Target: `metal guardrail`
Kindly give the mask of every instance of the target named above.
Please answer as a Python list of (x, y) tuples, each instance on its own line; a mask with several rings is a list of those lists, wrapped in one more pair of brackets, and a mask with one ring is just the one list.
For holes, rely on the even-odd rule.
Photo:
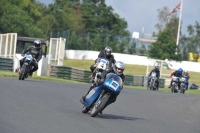
[[(73, 80), (82, 82), (91, 83), (89, 76), (91, 75), (91, 71), (89, 71), (81, 69), (65, 66), (52, 66), (51, 69), (50, 76), (54, 77), (61, 78), (69, 80)], [(147, 86), (147, 84), (148, 78), (145, 76), (137, 76), (129, 75), (125, 75), (126, 79), (124, 84), (130, 86)], [(165, 79), (160, 79), (159, 89), (160, 88), (164, 88), (165, 83)]]
[(0, 70), (3, 71), (13, 71), (13, 59), (7, 58), (0, 58)]

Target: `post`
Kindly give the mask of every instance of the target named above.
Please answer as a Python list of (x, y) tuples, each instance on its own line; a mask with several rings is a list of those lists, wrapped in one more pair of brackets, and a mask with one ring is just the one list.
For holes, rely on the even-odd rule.
[(52, 38), (50, 38), (50, 42), (49, 53), (48, 58), (48, 62), (51, 66), (52, 53), (51, 50), (52, 52)]
[(56, 61), (58, 65), (58, 60), (57, 62), (58, 58), (58, 52), (59, 44), (59, 40), (60, 39), (56, 38), (56, 42), (57, 40), (56, 45), (55, 58), (54, 66), (55, 64), (56, 66)]
[(6, 59), (7, 54), (8, 44), (8, 34), (6, 34), (6, 43), (4, 56)]
[(62, 52), (60, 52), (62, 47), (60, 46), (64, 43), (62, 43), (62, 38), (60, 36), (60, 39), (58, 49), (58, 54), (57, 52), (58, 56), (57, 54), (58, 64), (56, 65), (60, 65), (60, 58), (59, 58), (61, 53)]
[(14, 33), (14, 39), (15, 37), (14, 42), (14, 47), (13, 54), (13, 58), (15, 58), (16, 51), (17, 39), (17, 33)]
[[(9, 58), (11, 58), (12, 54), (13, 41), (13, 35), (14, 34), (10, 33), (11, 38), (10, 39), (10, 45)], [(13, 56), (13, 58), (14, 58), (14, 57)]]
[[(180, 30), (181, 21), (182, 11), (183, 0), (181, 0), (181, 5), (179, 19), (179, 23), (178, 28), (177, 37), (176, 46), (178, 47), (179, 42)], [(177, 54), (177, 50), (178, 50), (176, 47), (176, 53), (174, 54)]]
[(163, 66), (162, 68), (163, 64), (163, 61), (161, 59), (161, 66), (160, 71), (161, 75), (160, 73), (160, 78), (162, 78), (162, 75), (161, 77)]

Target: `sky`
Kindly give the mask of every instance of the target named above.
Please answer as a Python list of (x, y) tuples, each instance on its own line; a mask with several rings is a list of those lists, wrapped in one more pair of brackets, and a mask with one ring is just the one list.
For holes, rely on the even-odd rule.
[[(158, 21), (157, 15), (158, 15), (157, 9), (161, 9), (165, 6), (169, 8), (170, 11), (176, 6), (180, 3), (180, 0), (106, 0), (106, 4), (113, 7), (115, 13), (119, 14), (121, 18), (123, 18), (127, 21), (128, 25), (128, 29), (131, 33), (136, 32), (140, 32), (141, 34), (143, 27), (144, 29), (144, 34), (150, 34), (153, 32), (157, 32), (155, 25)], [(182, 17), (182, 25), (181, 32), (187, 35), (187, 26), (191, 24), (192, 25), (194, 25), (196, 21), (200, 22), (200, 0), (183, 0)], [(54, 0), (37, 0), (47, 5), (54, 2)], [(180, 13), (176, 14), (179, 15), (179, 14)]]

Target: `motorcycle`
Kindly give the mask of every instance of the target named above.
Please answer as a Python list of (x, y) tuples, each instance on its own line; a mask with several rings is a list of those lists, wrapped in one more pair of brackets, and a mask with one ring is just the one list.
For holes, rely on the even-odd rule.
[(96, 65), (97, 63), (97, 65), (93, 73), (94, 75), (94, 77), (93, 82), (97, 82), (99, 79), (101, 75), (104, 70), (108, 69), (108, 67), (109, 61), (106, 59), (102, 58), (98, 58), (97, 61)]
[(28, 78), (28, 74), (29, 74), (32, 68), (32, 67), (31, 63), (36, 60), (35, 59), (35, 58), (32, 57), (32, 55), (26, 55), (25, 57), (24, 64), (23, 64), (21, 69), (19, 71), (19, 80), (25, 80), (23, 79)]
[(90, 116), (93, 117), (94, 117), (104, 109), (105, 109), (110, 102), (118, 95), (119, 95), (120, 92), (122, 88), (122, 79), (117, 75), (113, 73), (107, 73), (105, 81), (101, 85), (94, 88), (87, 94), (85, 100), (83, 104), (84, 105), (83, 108), (82, 112), (85, 113), (86, 113), (91, 110)]
[(184, 95), (186, 88), (187, 90), (187, 84), (186, 86), (187, 82), (187, 79), (184, 77), (183, 76), (180, 80), (180, 93), (183, 93)]
[(172, 83), (171, 92), (173, 93), (177, 93), (179, 89), (179, 77), (174, 76), (172, 79)]
[(157, 90), (158, 91), (157, 83), (156, 80), (157, 82), (156, 72), (152, 72), (150, 78), (149, 86), (150, 90)]

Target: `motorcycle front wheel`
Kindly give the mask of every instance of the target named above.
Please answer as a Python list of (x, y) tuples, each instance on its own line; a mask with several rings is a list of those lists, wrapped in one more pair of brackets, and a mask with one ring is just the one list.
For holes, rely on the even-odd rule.
[(92, 116), (90, 117), (94, 117), (100, 112), (104, 109), (110, 97), (110, 95), (109, 94), (105, 94), (101, 99), (102, 100), (98, 100), (100, 101), (93, 106), (95, 107), (93, 107), (90, 115)]
[(28, 66), (24, 65), (23, 65), (20, 72), (19, 79), (20, 80), (24, 80), (27, 73), (26, 72), (26, 67)]

